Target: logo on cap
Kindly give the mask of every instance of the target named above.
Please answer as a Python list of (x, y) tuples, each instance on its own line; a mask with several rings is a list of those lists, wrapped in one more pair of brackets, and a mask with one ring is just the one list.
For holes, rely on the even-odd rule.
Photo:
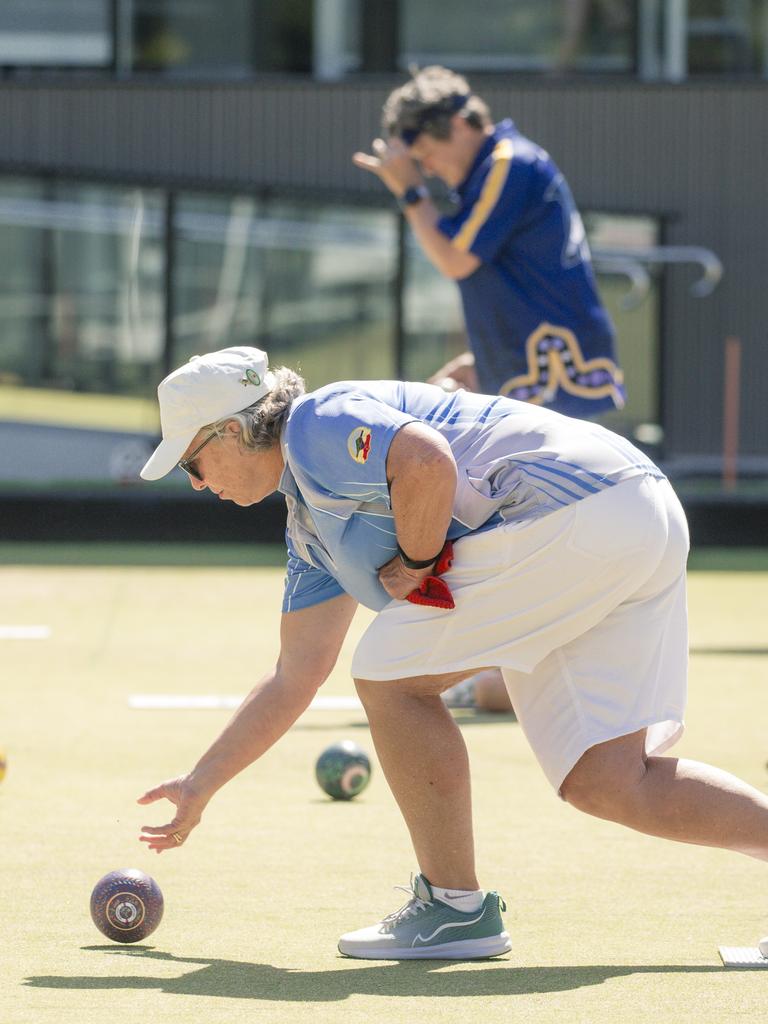
[(348, 437), (347, 444), (348, 451), (351, 457), (358, 463), (362, 464), (366, 463), (370, 453), (371, 437), (371, 432), (370, 428), (363, 426), (355, 428)]
[(245, 372), (245, 376), (239, 381), (244, 387), (249, 384), (257, 386), (261, 384), (261, 376), (254, 370), (249, 368)]

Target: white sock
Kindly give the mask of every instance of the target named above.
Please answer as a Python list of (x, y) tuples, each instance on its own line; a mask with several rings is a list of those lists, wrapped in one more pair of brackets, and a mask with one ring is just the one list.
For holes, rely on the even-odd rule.
[(432, 885), (433, 896), (448, 905), (461, 912), (468, 913), (479, 910), (483, 903), (484, 897), (482, 890), (468, 890), (448, 889)]

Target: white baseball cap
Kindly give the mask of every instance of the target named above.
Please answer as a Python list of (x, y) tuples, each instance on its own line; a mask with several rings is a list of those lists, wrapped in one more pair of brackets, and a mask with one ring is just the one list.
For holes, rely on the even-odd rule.
[(194, 356), (185, 364), (166, 377), (157, 388), (163, 439), (139, 474), (146, 480), (159, 480), (174, 468), (199, 430), (203, 427), (241, 411), (265, 396), (274, 384), (274, 375), (268, 371), (267, 353), (255, 348), (242, 346), (228, 348), (200, 356)]

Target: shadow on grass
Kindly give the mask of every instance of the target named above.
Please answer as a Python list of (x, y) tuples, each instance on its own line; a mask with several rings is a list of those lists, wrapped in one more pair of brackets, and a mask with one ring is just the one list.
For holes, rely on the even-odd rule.
[[(318, 718), (312, 720), (300, 719), (291, 727), (291, 731), (320, 732), (327, 732), (331, 729), (336, 732), (347, 730), (364, 730), (369, 731), (370, 727), (366, 718), (360, 717), (343, 722), (336, 720), (331, 724)], [(517, 719), (512, 714), (492, 712), (475, 711), (470, 709), (461, 709), (454, 712), (453, 716), (459, 726), (508, 723), (510, 725), (517, 725)]]
[[(178, 957), (143, 945), (128, 949), (103, 946), (82, 947), (87, 950), (131, 958), (195, 965), (195, 969), (173, 978), (150, 977), (134, 974), (114, 976), (33, 976), (25, 979), (25, 985), (41, 988), (80, 990), (156, 990), (168, 993), (295, 1003), (343, 1001), (353, 995), (372, 995), (392, 997), (456, 997), (529, 994), (566, 991), (601, 984), (610, 979), (638, 974), (700, 974), (721, 973), (725, 968), (712, 965), (597, 965), (534, 967), (517, 967), (508, 961), (486, 961), (488, 966), (471, 965), (457, 971), (456, 964), (443, 961), (416, 961), (367, 964), (354, 960), (354, 965), (319, 971), (278, 968), (268, 965), (216, 959)], [(339, 957), (339, 965), (351, 962)]]
[(709, 655), (733, 657), (734, 656), (742, 656), (755, 657), (768, 655), (768, 646), (744, 647), (699, 647), (691, 647), (689, 653), (692, 655)]

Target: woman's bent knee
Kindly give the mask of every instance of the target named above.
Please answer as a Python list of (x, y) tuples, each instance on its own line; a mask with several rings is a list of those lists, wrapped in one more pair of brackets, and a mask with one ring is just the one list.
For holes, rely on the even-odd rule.
[(412, 697), (426, 698), (439, 696), (442, 692), (458, 682), (475, 674), (475, 670), (464, 670), (458, 672), (435, 675), (427, 675), (388, 680), (369, 680), (355, 677), (354, 684), (363, 703), (368, 698), (406, 695)]
[(577, 809), (593, 816), (626, 823), (635, 816), (638, 803), (643, 799), (641, 785), (646, 773), (646, 762), (644, 750), (645, 729), (637, 733), (601, 744), (587, 750), (564, 780), (560, 790), (562, 798)]

